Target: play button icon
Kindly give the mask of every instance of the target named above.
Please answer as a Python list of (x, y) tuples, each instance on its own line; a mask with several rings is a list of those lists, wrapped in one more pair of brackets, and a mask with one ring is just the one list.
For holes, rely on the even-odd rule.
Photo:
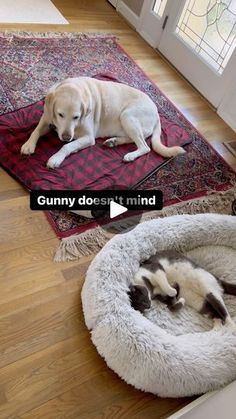
[(127, 211), (128, 211), (128, 209), (122, 205), (119, 204), (113, 201), (111, 201), (110, 204), (110, 219), (112, 219), (119, 216)]
[[(139, 223), (142, 217), (142, 210), (132, 210), (121, 204), (126, 203), (125, 199), (120, 200), (118, 196), (122, 196), (123, 192), (128, 192), (127, 188), (121, 185), (114, 185), (108, 189), (118, 193), (109, 201), (109, 205), (103, 208), (97, 208), (96, 205), (90, 210), (77, 210), (71, 211), (81, 216), (85, 217), (88, 221), (95, 222), (106, 232), (114, 234), (120, 234), (125, 233), (136, 227)], [(100, 192), (102, 197), (106, 190)]]
[[(93, 217), (96, 221), (99, 226), (106, 232), (114, 234), (120, 234), (125, 233), (130, 230), (136, 227), (139, 223), (142, 217), (142, 211), (134, 211), (130, 210), (123, 204), (122, 200), (116, 198), (111, 200), (107, 209), (101, 210), (97, 210), (95, 207), (92, 213)], [(122, 191), (127, 191), (127, 188), (122, 185), (114, 185), (108, 189), (112, 190), (111, 189), (118, 192), (117, 196), (122, 195)]]

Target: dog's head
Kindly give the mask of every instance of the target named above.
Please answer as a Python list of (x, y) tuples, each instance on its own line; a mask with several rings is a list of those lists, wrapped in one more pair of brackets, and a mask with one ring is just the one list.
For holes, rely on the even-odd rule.
[(45, 99), (44, 111), (50, 121), (56, 128), (60, 141), (70, 142), (74, 139), (75, 131), (81, 124), (82, 120), (91, 112), (91, 97), (89, 91), (79, 87), (76, 83), (68, 79), (63, 82), (59, 83), (52, 88)]

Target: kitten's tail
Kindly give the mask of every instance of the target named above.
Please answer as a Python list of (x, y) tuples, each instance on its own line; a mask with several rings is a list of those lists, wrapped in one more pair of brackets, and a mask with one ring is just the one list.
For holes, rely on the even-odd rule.
[(223, 280), (218, 279), (219, 284), (222, 286), (223, 290), (226, 294), (233, 295), (235, 295), (236, 297), (236, 284), (234, 284), (227, 282)]

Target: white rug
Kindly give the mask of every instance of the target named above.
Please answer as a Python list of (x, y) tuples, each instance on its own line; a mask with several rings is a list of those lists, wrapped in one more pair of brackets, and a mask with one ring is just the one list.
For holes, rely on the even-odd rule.
[(68, 24), (68, 22), (62, 15), (50, 0), (0, 0), (0, 23), (20, 23), (43, 24)]

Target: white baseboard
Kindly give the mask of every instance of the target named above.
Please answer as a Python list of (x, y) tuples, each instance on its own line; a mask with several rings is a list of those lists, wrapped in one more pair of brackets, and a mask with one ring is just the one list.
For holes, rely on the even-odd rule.
[(232, 117), (230, 116), (232, 115), (226, 114), (228, 113), (223, 110), (225, 109), (220, 108), (217, 110), (217, 114), (232, 128), (236, 133), (236, 120)]
[(141, 30), (137, 32), (140, 34), (140, 35), (151, 47), (156, 48), (156, 45), (155, 45), (153, 40), (151, 38), (145, 31)]
[(223, 388), (217, 391), (207, 393), (194, 401), (185, 407), (169, 417), (168, 419), (203, 419), (207, 418), (218, 419), (235, 419), (236, 402), (235, 397), (236, 385), (236, 381), (232, 382)]
[(199, 397), (195, 400), (187, 405), (186, 406), (175, 413), (168, 417), (168, 419), (180, 419), (186, 415), (193, 409), (199, 406), (216, 393), (216, 391), (214, 392), (209, 392)]
[(128, 20), (135, 29), (136, 29), (139, 23), (139, 21), (140, 17), (133, 12), (123, 1), (119, 1), (117, 5), (117, 11), (124, 16), (126, 20)]

